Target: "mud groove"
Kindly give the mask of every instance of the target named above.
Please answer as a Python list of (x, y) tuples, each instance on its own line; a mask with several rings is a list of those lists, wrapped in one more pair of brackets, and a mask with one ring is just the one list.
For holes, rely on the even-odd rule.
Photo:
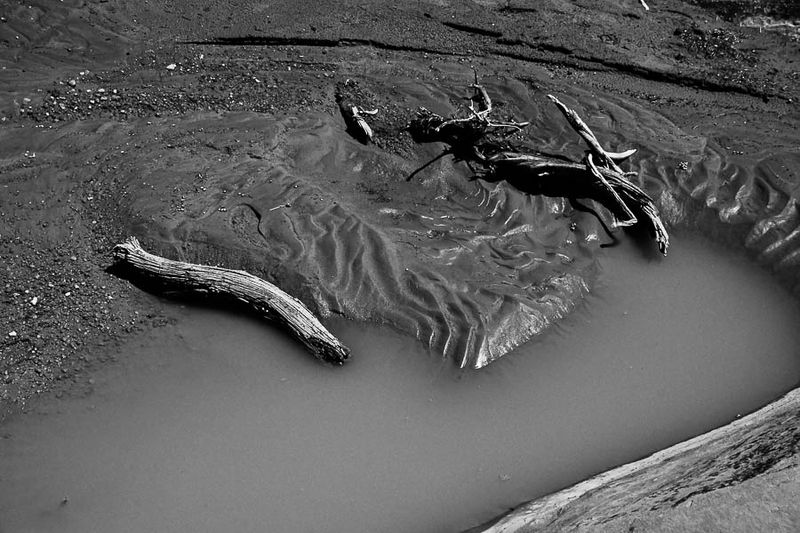
[(473, 26), (459, 23), (443, 21), (441, 23), (445, 26), (455, 30), (471, 34), (483, 36), (499, 38), (502, 36), (502, 32), (497, 31)]
[(234, 46), (302, 46), (332, 48), (337, 47), (345, 47), (366, 46), (382, 50), (434, 54), (442, 56), (462, 57), (470, 54), (444, 51), (431, 47), (420, 47), (404, 45), (397, 45), (371, 39), (348, 38), (342, 39), (330, 39), (295, 37), (267, 36), (247, 36), (243, 37), (221, 37), (203, 41), (183, 41), (178, 44), (191, 45)]
[(461, 24), (442, 21), (442, 24), (455, 30), (483, 36), (496, 37), (495, 44), (508, 47), (523, 46), (533, 51), (558, 55), (558, 57), (533, 57), (527, 54), (492, 47), (485, 53), (474, 53), (470, 54), (444, 50), (434, 47), (424, 47), (390, 43), (373, 39), (346, 38), (338, 39), (286, 36), (265, 36), (219, 37), (207, 40), (195, 41), (183, 41), (178, 44), (213, 46), (302, 46), (325, 48), (365, 46), (381, 50), (416, 53), (434, 54), (439, 56), (454, 57), (475, 56), (485, 58), (497, 56), (529, 63), (566, 66), (588, 71), (615, 72), (645, 80), (698, 89), (713, 92), (726, 92), (746, 95), (763, 99), (781, 97), (778, 93), (762, 91), (733, 84), (727, 84), (697, 77), (677, 74), (647, 68), (614, 60), (576, 54), (567, 47), (545, 43), (533, 43), (519, 39), (502, 38), (502, 33), (494, 31)]
[(576, 55), (567, 48), (546, 43), (532, 43), (518, 39), (512, 39), (500, 38), (496, 43), (505, 46), (525, 46), (532, 50), (562, 54), (566, 57), (551, 58), (541, 57), (532, 57), (523, 53), (497, 49), (492, 50), (491, 54), (526, 62), (567, 66), (586, 71), (615, 72), (645, 80), (698, 89), (713, 92), (728, 92), (761, 98), (781, 97), (778, 93), (761, 91), (735, 85), (720, 83), (706, 79), (650, 69), (632, 64), (590, 56)]
[(539, 10), (532, 7), (524, 7), (506, 6), (499, 9), (498, 12), (500, 13), (507, 14), (505, 13), (512, 14), (535, 13)]

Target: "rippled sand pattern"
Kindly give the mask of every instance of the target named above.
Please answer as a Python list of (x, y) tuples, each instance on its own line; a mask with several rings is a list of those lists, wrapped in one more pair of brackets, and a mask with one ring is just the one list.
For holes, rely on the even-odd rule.
[[(218, 206), (184, 204), (184, 210), (156, 222), (167, 241), (198, 244), (219, 239), (208, 236), (229, 233), (234, 240), (219, 238), (233, 248), (260, 249), (284, 269), (302, 277), (301, 283), (323, 315), (340, 314), (357, 319), (384, 322), (421, 339), (433, 350), (455, 359), (461, 366), (482, 367), (566, 314), (586, 291), (591, 265), (589, 248), (569, 233), (569, 219), (553, 216), (562, 210), (561, 202), (539, 198), (532, 199), (505, 188), (466, 181), (461, 172), (454, 173), (449, 163), (426, 185), (405, 184), (404, 163), (392, 156), (353, 142), (328, 116), (285, 121), (274, 130), (276, 139), (266, 138), (266, 144), (275, 147), (259, 161), (248, 157), (231, 161), (223, 176), (217, 169), (205, 171), (205, 193), (214, 188), (228, 191)], [(420, 198), (411, 209), (406, 202), (380, 201), (370, 189), (394, 186)], [(348, 189), (365, 190), (363, 201), (341, 204), (342, 191)], [(155, 169), (146, 182), (173, 180), (179, 175)], [(141, 204), (143, 218), (157, 206), (146, 200)], [(238, 128), (251, 128), (248, 116)], [(138, 176), (131, 176), (127, 185), (132, 187)], [(185, 162), (174, 162), (183, 169)]]
[[(84, 121), (41, 133), (36, 163), (42, 166), (62, 153), (85, 152), (85, 166), (66, 170), (96, 182), (100, 197), (111, 198), (133, 223), (131, 230), (163, 253), (183, 259), (246, 268), (273, 280), (317, 309), (318, 313), (386, 324), (418, 338), (434, 352), (453, 359), (461, 367), (482, 367), (530, 339), (570, 312), (592, 287), (597, 269), (594, 257), (599, 243), (607, 239), (590, 216), (573, 212), (562, 198), (529, 197), (506, 185), (472, 180), (465, 165), (443, 158), (407, 183), (406, 176), (437, 153), (437, 146), (418, 147), (414, 157), (401, 156), (355, 142), (345, 131), (341, 117), (322, 114), (280, 118), (244, 113), (200, 114), (125, 123)], [(800, 166), (799, 149), (779, 144), (760, 150), (758, 157), (740, 157), (700, 136), (686, 133), (663, 117), (621, 98), (586, 93), (566, 86), (558, 94), (588, 122), (609, 149), (639, 148), (630, 165), (634, 179), (656, 199), (669, 225), (696, 227), (702, 232), (748, 246), (794, 285), (800, 232), (791, 174)], [(533, 122), (526, 134), (530, 148), (580, 159), (584, 147), (543, 93), (513, 79), (486, 81), (501, 112)], [(452, 113), (463, 94), (456, 84), (438, 85), (398, 80), (398, 89), (409, 111), (421, 105), (442, 113)], [(13, 133), (9, 133), (7, 149), (15, 152)], [(650, 244), (644, 243), (642, 253), (651, 253)]]

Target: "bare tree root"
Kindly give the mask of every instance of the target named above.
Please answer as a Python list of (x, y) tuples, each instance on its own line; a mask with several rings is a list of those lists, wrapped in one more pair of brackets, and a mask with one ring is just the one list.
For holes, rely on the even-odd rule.
[[(594, 200), (610, 211), (615, 219), (613, 227), (622, 227), (642, 224), (648, 229), (662, 254), (666, 255), (669, 245), (669, 236), (655, 204), (645, 192), (627, 179), (627, 174), (618, 165), (636, 153), (635, 149), (617, 153), (606, 151), (600, 144), (594, 133), (578, 114), (552, 95), (547, 96), (560, 110), (570, 125), (587, 144), (588, 150), (582, 162), (575, 162), (549, 155), (530, 152), (521, 147), (510, 147), (504, 138), (528, 126), (528, 122), (495, 122), (488, 118), (493, 109), (492, 101), (484, 87), (478, 84), (476, 79), (469, 107), (470, 116), (447, 119), (421, 107), (409, 126), (410, 133), (417, 142), (444, 142), (448, 148), (433, 161), (449, 154), (478, 168), (478, 177), (488, 181), (506, 181), (519, 190), (528, 194), (565, 197), (571, 200), (579, 198)], [(409, 179), (433, 162), (431, 161), (410, 175)], [(611, 236), (611, 231), (603, 222), (603, 227)]]

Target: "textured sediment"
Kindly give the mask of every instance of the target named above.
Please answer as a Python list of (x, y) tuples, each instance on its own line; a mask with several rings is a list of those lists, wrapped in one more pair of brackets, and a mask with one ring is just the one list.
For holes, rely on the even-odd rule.
[[(655, 199), (667, 223), (744, 249), (797, 295), (800, 271), (798, 51), (797, 34), (737, 25), (742, 2), (662, 2), (645, 14), (638, 2), (621, 0), (604, 4), (553, 1), (532, 7), (512, 2), (481, 2), (457, 6), (443, 2), (365, 9), (339, 2), (279, 3), (205, 1), (190, 8), (156, 0), (146, 4), (111, 1), (95, 5), (75, 0), (59, 3), (39, 1), (2, 8), (0, 63), (7, 75), (0, 84), (0, 180), (0, 241), (8, 257), (4, 297), (8, 330), (1, 339), (4, 405), (19, 402), (78, 372), (95, 347), (149, 324), (146, 318), (166, 313), (159, 303), (138, 296), (103, 273), (111, 243), (132, 233), (164, 256), (250, 270), (280, 285), (320, 313), (382, 323), (417, 337), (435, 353), (466, 367), (482, 367), (544, 330), (575, 307), (597, 279), (596, 250), (602, 238), (594, 219), (571, 211), (560, 199), (530, 198), (502, 185), (471, 181), (465, 167), (444, 158), (407, 183), (404, 178), (438, 152), (438, 146), (416, 147), (401, 128), (419, 104), (447, 115), (460, 108), (475, 67), (495, 99), (499, 115), (533, 122), (524, 137), (535, 149), (579, 159), (583, 148), (544, 95), (552, 92), (576, 109), (609, 148), (639, 148), (630, 166), (637, 182)], [(635, 487), (651, 505), (610, 501), (602, 477), (587, 496), (551, 497), (548, 509), (564, 508), (548, 528), (658, 526), (655, 514), (681, 513), (690, 502), (771, 476), (783, 465), (797, 471), (796, 392), (748, 423), (711, 436), (720, 461), (710, 461), (702, 446), (678, 448), (674, 464), (692, 475), (635, 467), (614, 487)], [(365, 147), (350, 137), (335, 105), (334, 86), (345, 79), (356, 79), (379, 112), (373, 124), (376, 143)], [(769, 16), (795, 16), (785, 2), (763, 2)], [(536, 522), (517, 521), (533, 503), (508, 518), (521, 532)], [(106, 287), (99, 297), (83, 289), (87, 283)], [(752, 468), (721, 459), (742, 456)]]

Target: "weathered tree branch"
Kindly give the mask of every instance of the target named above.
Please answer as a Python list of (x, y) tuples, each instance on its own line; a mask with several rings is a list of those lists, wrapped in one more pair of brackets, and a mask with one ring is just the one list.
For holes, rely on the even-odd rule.
[(137, 274), (153, 280), (167, 288), (191, 294), (215, 294), (239, 300), (284, 327), (316, 357), (329, 363), (341, 364), (349, 358), (350, 350), (324, 327), (303, 303), (267, 281), (243, 271), (170, 260), (146, 252), (135, 237), (131, 237), (126, 241), (113, 247), (114, 258), (124, 266), (131, 268)]
[[(548, 97), (559, 109), (565, 117), (573, 129), (582, 137), (589, 147), (590, 153), (596, 157), (601, 166), (605, 166), (623, 175), (623, 172), (609, 153), (604, 150), (594, 134), (591, 130), (575, 111), (571, 109), (564, 104), (553, 95), (548, 95)], [(635, 153), (636, 150), (620, 153), (619, 156), (626, 158)]]
[(422, 108), (408, 128), (416, 142), (443, 142), (449, 147), (444, 152), (468, 163), (477, 163), (482, 170), (481, 178), (490, 181), (504, 180), (523, 192), (576, 199), (583, 198), (595, 200), (610, 210), (616, 220), (615, 227), (642, 224), (648, 228), (662, 254), (666, 255), (669, 244), (668, 234), (654, 202), (644, 191), (630, 182), (618, 164), (635, 153), (635, 149), (617, 153), (605, 151), (594, 134), (576, 112), (552, 95), (548, 96), (558, 107), (573, 128), (587, 143), (589, 151), (581, 164), (554, 156), (527, 152), (522, 148), (512, 149), (501, 139), (504, 133), (518, 131), (529, 123), (506, 122), (492, 123), (488, 117), (492, 110), (492, 102), (484, 88), (476, 83), (472, 87), (476, 90), (470, 105), (471, 117), (447, 119)]
[(605, 178), (593, 161), (592, 154), (588, 153), (586, 156), (586, 164), (592, 175), (596, 177), (601, 186), (606, 189), (614, 200), (614, 201), (621, 209), (625, 215), (625, 219), (618, 219), (616, 226), (631, 226), (637, 223), (638, 220), (616, 191)]
[(454, 118), (447, 119), (424, 108), (420, 108), (417, 117), (410, 123), (409, 130), (417, 142), (444, 142), (448, 144), (455, 150), (458, 145), (474, 145), (489, 134), (516, 132), (528, 126), (530, 122), (493, 122), (488, 119), (488, 115), (493, 111), (493, 103), (484, 87), (478, 83), (472, 85), (474, 93), (470, 100), (470, 116), (462, 118)]
[(594, 167), (603, 177), (607, 186), (596, 177), (592, 170), (582, 163), (560, 160), (550, 156), (509, 152), (500, 152), (487, 158), (492, 170), (482, 178), (488, 181), (497, 181), (504, 180), (519, 190), (528, 194), (558, 197), (591, 199), (606, 207), (619, 220), (624, 220), (632, 214), (639, 224), (644, 225), (653, 237), (661, 253), (666, 255), (669, 244), (669, 236), (656, 207), (651, 198), (641, 189), (626, 179), (623, 175), (606, 168)]

